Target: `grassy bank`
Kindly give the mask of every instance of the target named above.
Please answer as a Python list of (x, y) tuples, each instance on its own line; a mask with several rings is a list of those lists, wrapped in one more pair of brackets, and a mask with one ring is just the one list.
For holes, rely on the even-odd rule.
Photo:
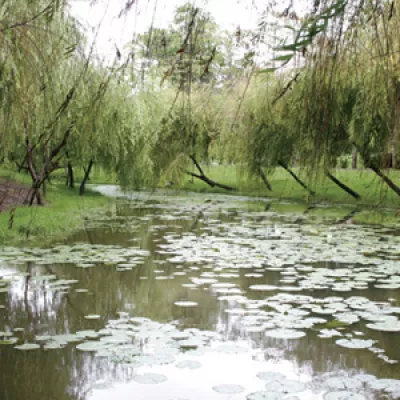
[[(0, 214), (0, 244), (5, 245), (11, 245), (27, 243), (31, 246), (41, 246), (53, 241), (61, 239), (75, 231), (84, 228), (85, 222), (85, 218), (89, 218), (91, 213), (107, 205), (112, 200), (88, 189), (83, 197), (78, 195), (78, 188), (74, 189), (70, 189), (61, 183), (55, 182), (47, 186), (47, 190), (46, 199), (47, 205), (43, 207), (36, 206), (32, 207), (20, 206), (16, 208), (14, 212), (10, 211), (5, 211)], [(19, 183), (29, 183), (29, 177), (24, 174), (10, 173), (2, 171), (1, 176)]]
[[(307, 176), (303, 170), (293, 169), (309, 187), (316, 192), (316, 196), (310, 196), (308, 192), (303, 188), (284, 170), (280, 168), (268, 175), (273, 191), (268, 191), (261, 179), (247, 179), (236, 166), (213, 165), (204, 167), (205, 174), (217, 182), (232, 186), (238, 189), (236, 193), (254, 196), (268, 197), (276, 199), (284, 199), (312, 203), (319, 202), (366, 205), (378, 207), (387, 207), (396, 208), (400, 207), (400, 197), (396, 194), (371, 171), (367, 170), (354, 170), (348, 169), (335, 171), (334, 175), (362, 197), (358, 201), (341, 189), (326, 177), (315, 179)], [(211, 187), (199, 179), (193, 178), (185, 179), (183, 189), (198, 192), (214, 192), (227, 193), (226, 190)], [(391, 170), (388, 174), (395, 183), (400, 186), (400, 171)]]

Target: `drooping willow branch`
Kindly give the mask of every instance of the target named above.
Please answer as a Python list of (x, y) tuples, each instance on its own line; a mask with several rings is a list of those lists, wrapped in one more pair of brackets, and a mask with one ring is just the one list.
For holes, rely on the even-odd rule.
[(51, 3), (47, 6), (37, 14), (34, 16), (30, 18), (20, 22), (17, 22), (13, 24), (6, 26), (0, 30), (1, 33), (20, 27), (26, 26), (30, 24), (39, 18), (44, 15), (48, 15), (54, 12), (54, 5)]

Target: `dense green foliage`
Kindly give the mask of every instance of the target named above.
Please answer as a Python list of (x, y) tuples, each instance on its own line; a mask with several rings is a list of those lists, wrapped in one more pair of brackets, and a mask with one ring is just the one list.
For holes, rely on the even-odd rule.
[[(1, 8), (0, 51), (0, 124), (1, 128), (0, 157), (5, 167), (26, 169), (31, 177), (32, 189), (25, 201), (41, 203), (46, 180), (59, 169), (68, 168), (71, 187), (74, 169), (87, 170), (81, 186), (87, 181), (92, 165), (100, 166), (106, 173), (115, 174), (121, 186), (138, 188), (180, 184), (187, 174), (200, 179), (212, 186), (218, 185), (204, 173), (202, 165), (211, 161), (235, 164), (240, 167), (242, 179), (262, 179), (270, 191), (274, 189), (267, 178), (277, 168), (282, 167), (312, 195), (312, 191), (295, 173), (292, 167), (301, 167), (315, 183), (326, 176), (334, 182), (333, 170), (341, 165), (341, 160), (360, 154), (359, 166), (371, 169), (400, 196), (400, 190), (383, 169), (398, 164), (400, 118), (399, 17), (396, 2), (384, 2), (377, 7), (374, 2), (340, 1), (315, 2), (309, 14), (298, 18), (290, 8), (278, 16), (283, 32), (298, 31), (294, 39), (272, 46), (268, 20), (260, 16), (260, 25), (255, 32), (222, 32), (208, 13), (188, 3), (176, 10), (175, 18), (169, 29), (153, 27), (130, 43), (130, 56), (124, 61), (119, 51), (113, 64), (101, 65), (73, 18), (68, 15), (66, 2), (37, 0), (24, 3), (14, 0), (7, 0)], [(267, 65), (264, 50), (273, 47), (275, 53), (271, 66)]]

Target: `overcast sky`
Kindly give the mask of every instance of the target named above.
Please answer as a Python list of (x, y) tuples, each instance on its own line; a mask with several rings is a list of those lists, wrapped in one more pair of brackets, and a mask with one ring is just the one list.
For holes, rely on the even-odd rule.
[[(115, 54), (115, 44), (122, 50), (124, 44), (133, 38), (134, 34), (147, 31), (154, 18), (154, 26), (167, 27), (172, 20), (175, 8), (188, 0), (136, 0), (127, 14), (119, 18), (118, 15), (128, 0), (96, 0), (96, 2), (88, 0), (71, 0), (71, 14), (79, 20), (81, 24), (88, 28), (87, 32), (89, 40), (93, 41), (95, 28), (101, 24), (96, 41), (97, 50), (100, 55), (113, 58)], [(233, 30), (239, 25), (244, 29), (253, 29), (257, 27), (260, 14), (267, 9), (268, 0), (192, 0), (191, 3), (210, 12), (219, 26), (223, 29)], [(283, 4), (286, 0), (278, 0), (278, 4)]]

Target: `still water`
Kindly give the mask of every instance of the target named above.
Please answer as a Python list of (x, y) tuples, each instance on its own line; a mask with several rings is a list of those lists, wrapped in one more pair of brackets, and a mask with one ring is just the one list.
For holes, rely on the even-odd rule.
[(0, 254), (0, 400), (104, 400), (108, 399), (211, 400), (291, 400), (400, 399), (400, 240), (398, 226), (371, 226), (354, 224), (345, 216), (353, 211), (347, 208), (307, 210), (304, 206), (219, 196), (190, 196), (143, 193), (118, 199), (112, 208), (88, 220), (86, 229), (49, 248), (2, 248)]

